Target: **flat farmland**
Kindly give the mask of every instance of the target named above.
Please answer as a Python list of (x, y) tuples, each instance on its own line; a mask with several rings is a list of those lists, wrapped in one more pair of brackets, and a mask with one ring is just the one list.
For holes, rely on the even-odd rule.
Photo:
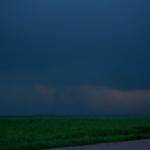
[(150, 138), (150, 118), (145, 118), (139, 117), (141, 118), (125, 117), (9, 117), (0, 117), (0, 150), (37, 150), (39, 149), (50, 148), (68, 146), (75, 146), (80, 145), (95, 144), (108, 142), (121, 141)]

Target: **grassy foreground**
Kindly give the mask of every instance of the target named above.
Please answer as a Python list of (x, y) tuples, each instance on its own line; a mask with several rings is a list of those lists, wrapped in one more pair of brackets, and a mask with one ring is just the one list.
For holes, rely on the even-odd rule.
[(150, 118), (95, 118), (65, 118), (61, 117), (51, 118), (46, 117), (44, 118), (32, 118), (34, 117), (29, 118), (23, 117), (25, 118), (0, 118), (0, 150), (37, 150), (42, 148), (46, 148), (66, 146), (76, 145), (91, 144), (106, 142), (126, 140), (140, 139), (145, 138), (150, 138)]

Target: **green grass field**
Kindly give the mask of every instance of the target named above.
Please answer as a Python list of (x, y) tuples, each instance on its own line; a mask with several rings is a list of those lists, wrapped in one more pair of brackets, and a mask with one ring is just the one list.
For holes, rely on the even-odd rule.
[(52, 118), (44, 117), (39, 118), (37, 117), (31, 117), (29, 118), (25, 117), (20, 118), (0, 118), (0, 150), (36, 150), (44, 148), (58, 147), (65, 146), (79, 145), (88, 144), (92, 144), (104, 142), (118, 141), (127, 140), (139, 139), (150, 138), (150, 118), (101, 118), (95, 117), (83, 118), (51, 117)]

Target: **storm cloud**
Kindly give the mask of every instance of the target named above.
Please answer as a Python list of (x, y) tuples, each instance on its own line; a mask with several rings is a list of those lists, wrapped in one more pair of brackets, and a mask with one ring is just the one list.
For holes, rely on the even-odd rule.
[[(37, 84), (24, 87), (18, 86), (9, 88), (1, 89), (1, 94), (0, 92), (2, 98), (1, 103), (1, 114), (5, 114), (10, 115), (10, 112), (15, 115), (16, 115), (20, 112), (21, 115), (26, 114), (26, 115), (31, 114), (44, 114), (67, 115), (97, 115), (95, 114), (104, 115), (146, 115), (150, 113), (149, 109), (150, 101), (150, 90), (122, 90), (105, 87), (91, 85), (73, 86), (69, 86), (58, 88), (50, 86), (44, 85)], [(11, 111), (4, 109), (4, 107), (9, 108)], [(3, 101), (3, 97), (6, 99)]]
[(149, 72), (150, 61), (149, 57), (150, 55), (150, 11), (149, 7), (150, 3), (148, 0), (128, 0), (124, 1), (116, 0), (104, 0), (100, 1), (92, 0), (78, 0), (74, 1), (66, 0), (63, 1), (59, 0), (28, 0), (24, 1), (16, 0), (1, 0), (0, 3), (0, 114), (55, 114), (134, 114), (150, 114), (149, 109), (149, 104), (150, 98), (149, 94), (150, 86), (150, 70)]

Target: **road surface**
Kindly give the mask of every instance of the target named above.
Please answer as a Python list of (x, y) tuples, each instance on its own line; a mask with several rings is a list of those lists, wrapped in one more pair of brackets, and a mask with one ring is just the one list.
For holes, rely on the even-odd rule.
[(59, 148), (45, 149), (48, 150), (150, 150), (150, 139), (146, 140), (142, 140), (130, 141), (123, 142), (107, 143), (103, 144), (89, 145), (82, 146), (72, 147)]

